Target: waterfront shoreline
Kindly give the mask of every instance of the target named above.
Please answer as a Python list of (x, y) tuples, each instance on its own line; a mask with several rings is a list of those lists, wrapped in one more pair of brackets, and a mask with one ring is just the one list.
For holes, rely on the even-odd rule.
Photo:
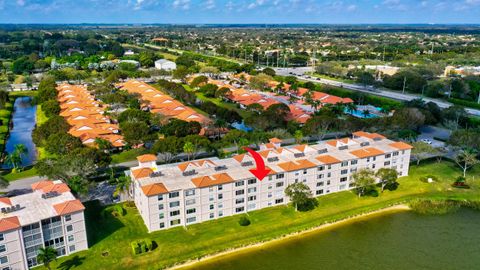
[(273, 239), (244, 246), (243, 247), (233, 248), (199, 258), (194, 260), (190, 260), (170, 267), (164, 268), (168, 270), (176, 270), (192, 266), (196, 264), (205, 262), (219, 258), (254, 249), (281, 242), (282, 241), (289, 240), (295, 237), (304, 236), (314, 233), (318, 233), (324, 230), (340, 226), (365, 218), (369, 218), (380, 215), (397, 213), (398, 212), (411, 211), (411, 208), (406, 204), (398, 204), (379, 209), (344, 218), (336, 221), (330, 222), (308, 229), (280, 236)]

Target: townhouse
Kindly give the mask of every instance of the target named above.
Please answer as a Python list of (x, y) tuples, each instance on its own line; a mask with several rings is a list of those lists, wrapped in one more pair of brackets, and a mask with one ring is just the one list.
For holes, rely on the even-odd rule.
[(352, 137), (320, 142), (314, 145), (297, 145), (286, 147), (281, 147), (281, 140), (272, 137), (269, 143), (261, 145), (259, 152), (271, 173), (262, 181), (258, 180), (248, 171), (256, 166), (252, 157), (248, 154), (242, 154), (224, 159), (213, 158), (158, 166), (154, 155), (145, 155), (137, 157), (139, 164), (127, 172), (133, 180), (131, 195), (149, 231), (154, 231), (179, 226), (183, 226), (272, 206), (285, 204), (289, 202), (283, 191), (291, 183), (302, 182), (309, 186), (315, 196), (353, 189), (352, 173), (363, 168), (370, 168), (375, 171), (383, 167), (396, 169), (400, 176), (408, 175), (411, 146), (405, 143), (392, 141), (379, 134), (363, 132), (355, 132)]
[(64, 117), (66, 121), (71, 127), (69, 133), (73, 136), (80, 138), (83, 144), (90, 146), (95, 146), (95, 140), (98, 138), (109, 141), (113, 147), (122, 148), (125, 144), (123, 137), (119, 133), (119, 129), (118, 124), (112, 123), (111, 119), (105, 115), (104, 105), (92, 96), (85, 86), (79, 85), (62, 84), (57, 87), (57, 98), (61, 109), (60, 116)]
[(58, 256), (66, 256), (82, 250), (88, 249), (87, 237), (85, 228), (84, 207), (81, 202), (74, 197), (67, 185), (60, 181), (50, 181), (46, 180), (31, 184), (32, 192), (12, 197), (0, 197), (0, 270), (23, 270), (38, 265), (37, 257), (39, 248), (52, 247), (56, 249)]

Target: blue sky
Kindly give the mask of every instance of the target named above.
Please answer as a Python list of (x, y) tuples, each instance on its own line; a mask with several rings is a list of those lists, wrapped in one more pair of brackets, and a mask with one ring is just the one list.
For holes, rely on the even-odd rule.
[(345, 24), (366, 23), (461, 23), (480, 24), (480, 0), (325, 0), (169, 0), (29, 0), (0, 0), (0, 23), (341, 23)]

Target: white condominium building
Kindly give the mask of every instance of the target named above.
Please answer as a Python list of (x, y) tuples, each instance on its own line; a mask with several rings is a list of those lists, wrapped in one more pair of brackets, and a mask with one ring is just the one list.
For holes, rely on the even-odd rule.
[(74, 197), (67, 185), (60, 181), (41, 181), (31, 185), (33, 191), (29, 193), (12, 197), (6, 197), (0, 198), (0, 270), (23, 270), (38, 265), (37, 258), (39, 248), (52, 247), (56, 249), (58, 256), (68, 255), (88, 248), (84, 217), (84, 207), (81, 202)]
[(272, 172), (260, 182), (249, 170), (255, 168), (255, 162), (249, 154), (243, 154), (224, 159), (214, 158), (157, 166), (155, 155), (138, 156), (139, 165), (128, 172), (133, 180), (131, 194), (149, 232), (179, 226), (183, 226), (263, 208), (288, 203), (284, 190), (291, 183), (302, 182), (309, 186), (315, 196), (347, 190), (353, 188), (352, 173), (363, 168), (370, 168), (375, 171), (384, 167), (396, 169), (401, 177), (408, 175), (411, 146), (402, 142), (395, 142), (375, 133), (355, 132), (351, 138), (326, 141), (313, 145), (297, 145), (281, 148), (281, 140), (274, 138), (270, 142), (261, 146), (258, 152), (263, 158), (267, 167)]

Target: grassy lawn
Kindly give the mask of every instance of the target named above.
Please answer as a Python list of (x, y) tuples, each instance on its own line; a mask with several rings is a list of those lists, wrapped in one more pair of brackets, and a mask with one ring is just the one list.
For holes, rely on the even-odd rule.
[(41, 105), (37, 105), (36, 118), (36, 122), (38, 127), (39, 126), (44, 123), (48, 120), (48, 118), (43, 111)]
[[(238, 223), (239, 216), (227, 217), (216, 220), (188, 226), (186, 229), (182, 227), (148, 234), (143, 222), (136, 209), (126, 207), (127, 215), (118, 217), (108, 216), (102, 218), (100, 214), (102, 208), (93, 202), (88, 203), (86, 212), (89, 244), (91, 249), (58, 260), (55, 265), (74, 265), (79, 262), (73, 269), (111, 269), (114, 265), (119, 266), (123, 269), (157, 269), (233, 248), (273, 239), (284, 235), (318, 226), (325, 223), (330, 222), (404, 202), (414, 198), (422, 197), (429, 198), (478, 199), (480, 192), (480, 183), (470, 181), (472, 188), (468, 190), (451, 188), (450, 185), (455, 177), (460, 175), (460, 171), (453, 163), (444, 161), (440, 163), (428, 162), (419, 166), (411, 166), (410, 176), (401, 178), (399, 188), (394, 191), (386, 191), (378, 197), (359, 197), (349, 191), (331, 194), (319, 198), (319, 206), (314, 210), (307, 212), (295, 212), (293, 207), (279, 206), (250, 212), (249, 217), (252, 223), (249, 227), (241, 227)], [(153, 252), (133, 256), (129, 242), (143, 238), (151, 238), (158, 246)], [(422, 183), (419, 178), (430, 174), (438, 176), (439, 181), (435, 183)], [(480, 165), (473, 170), (469, 172), (469, 176), (480, 174)]]
[(357, 83), (353, 80), (352, 80), (340, 78), (331, 77), (326, 75), (314, 73), (312, 73), (311, 72), (307, 74), (310, 75), (310, 76), (324, 79), (337, 81), (347, 83)]
[(1, 122), (0, 131), (0, 152), (3, 152), (5, 146), (6, 140), (9, 130), (8, 125), (9, 127), (10, 120), (13, 110), (13, 102), (14, 102), (13, 98), (8, 102), (6, 103), (3, 109), (0, 109), (0, 118)]
[(132, 149), (123, 151), (119, 153), (114, 154), (110, 157), (112, 157), (112, 164), (116, 164), (128, 161), (136, 160), (137, 155), (138, 156), (146, 153), (146, 150), (142, 148), (138, 148), (140, 149)]
[(20, 172), (14, 173), (9, 173), (5, 175), (4, 176), (5, 179), (10, 182), (11, 181), (19, 180), (20, 179), (35, 176), (37, 175), (35, 168), (31, 168)]

